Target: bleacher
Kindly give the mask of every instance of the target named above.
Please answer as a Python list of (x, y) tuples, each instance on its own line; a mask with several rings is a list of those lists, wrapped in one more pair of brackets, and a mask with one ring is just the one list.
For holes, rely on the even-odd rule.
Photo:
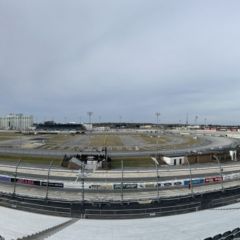
[(59, 225), (69, 221), (69, 218), (57, 217), (27, 212), (11, 209), (3, 207), (0, 207), (0, 240), (5, 240), (20, 239), (27, 236), (34, 234)]
[(151, 239), (155, 240), (159, 239), (170, 240), (174, 239), (185, 240), (209, 240), (213, 239), (218, 240), (240, 239), (240, 229), (238, 228), (240, 217), (239, 213), (240, 203), (232, 205), (201, 211), (197, 211), (189, 213), (162, 217), (137, 219), (114, 220), (104, 220), (74, 219), (49, 216), (26, 212), (8, 208), (0, 207), (0, 234), (4, 240), (9, 240), (16, 239), (20, 240), (27, 239), (40, 239), (39, 234), (43, 239), (54, 240), (75, 240), (81, 238), (87, 240), (93, 239), (98, 240), (110, 240), (114, 239), (118, 240), (123, 239), (127, 240), (140, 239), (144, 240)]

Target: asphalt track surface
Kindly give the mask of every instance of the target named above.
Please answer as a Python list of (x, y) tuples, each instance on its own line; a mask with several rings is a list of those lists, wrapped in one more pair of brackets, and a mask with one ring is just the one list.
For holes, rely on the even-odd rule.
[[(122, 178), (122, 173), (120, 170), (110, 171), (98, 170), (94, 172), (84, 172), (84, 178), (88, 181), (96, 181), (100, 182), (111, 181), (111, 182), (118, 181)], [(156, 169), (141, 170), (124, 170), (123, 175), (125, 181), (136, 181), (140, 182), (150, 180), (155, 180), (157, 176), (157, 172)], [(174, 167), (168, 168), (164, 167), (164, 169), (160, 168), (158, 169), (158, 173), (160, 180), (169, 179), (189, 178), (190, 174), (190, 169), (186, 166), (179, 167)], [(220, 175), (220, 166), (217, 164), (200, 164), (191, 167), (191, 172), (193, 176), (216, 176)], [(48, 174), (48, 168), (41, 167), (36, 167), (20, 166), (17, 171), (18, 176), (30, 177), (36, 179), (46, 179)], [(67, 180), (72, 181), (76, 179), (79, 175), (79, 171), (75, 170), (71, 170), (59, 168), (53, 168), (50, 172), (50, 179), (61, 180)], [(222, 174), (240, 172), (240, 162), (232, 162), (231, 163), (221, 164)], [(0, 174), (4, 174), (14, 176), (16, 170), (16, 166), (4, 164), (0, 164)]]

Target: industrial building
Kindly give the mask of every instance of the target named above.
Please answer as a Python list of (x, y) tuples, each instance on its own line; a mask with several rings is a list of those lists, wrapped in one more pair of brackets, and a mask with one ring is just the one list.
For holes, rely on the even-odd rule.
[(0, 129), (5, 130), (14, 130), (23, 131), (31, 129), (33, 126), (33, 116), (29, 116), (21, 114), (14, 114), (12, 113), (4, 117), (0, 117)]

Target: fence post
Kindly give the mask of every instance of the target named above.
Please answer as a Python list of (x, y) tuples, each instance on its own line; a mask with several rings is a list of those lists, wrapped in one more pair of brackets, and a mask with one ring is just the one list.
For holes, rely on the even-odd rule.
[(188, 164), (190, 177), (190, 185), (191, 195), (193, 196), (194, 195), (193, 190), (192, 177), (192, 171), (191, 166), (189, 162), (188, 157), (184, 158), (186, 159)]
[(156, 167), (157, 179), (157, 198), (159, 202), (160, 197), (159, 190), (159, 182), (158, 184), (159, 180), (159, 174), (158, 167), (159, 163), (157, 162), (155, 163)]
[(223, 180), (222, 169), (223, 171), (219, 158), (216, 156), (218, 155), (213, 155), (213, 158), (217, 161), (219, 168), (219, 170), (220, 174), (219, 174), (221, 178), (221, 185), (222, 191), (224, 191)]
[(20, 159), (17, 164), (16, 167), (14, 177), (15, 178), (14, 185), (13, 195), (14, 197), (16, 193), (16, 189), (17, 177), (17, 173), (19, 165), (20, 165), (21, 159)]
[(47, 183), (46, 196), (47, 197), (45, 197), (47, 201), (48, 198), (49, 188), (49, 184), (50, 172), (53, 162), (52, 160), (49, 165), (47, 179)]
[(123, 160), (121, 160), (121, 201), (123, 201)]
[(82, 190), (82, 204), (84, 204), (85, 196), (84, 181), (84, 174), (85, 166), (84, 162), (82, 162), (81, 167), (82, 167), (81, 170), (81, 176)]

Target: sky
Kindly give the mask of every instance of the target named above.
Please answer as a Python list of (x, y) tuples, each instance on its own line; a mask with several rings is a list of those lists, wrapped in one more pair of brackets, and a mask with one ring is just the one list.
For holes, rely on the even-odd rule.
[(84, 122), (88, 121), (87, 112), (93, 112), (92, 122), (116, 121), (141, 122), (156, 122), (156, 112), (160, 113), (159, 123), (185, 123), (187, 114), (190, 123), (196, 123), (240, 124), (240, 21), (240, 2), (236, 0), (196, 0), (123, 0), (119, 1), (107, 0), (0, 0), (0, 115), (11, 113), (21, 113), (33, 115), (37, 122), (49, 120), (60, 122), (69, 121)]

